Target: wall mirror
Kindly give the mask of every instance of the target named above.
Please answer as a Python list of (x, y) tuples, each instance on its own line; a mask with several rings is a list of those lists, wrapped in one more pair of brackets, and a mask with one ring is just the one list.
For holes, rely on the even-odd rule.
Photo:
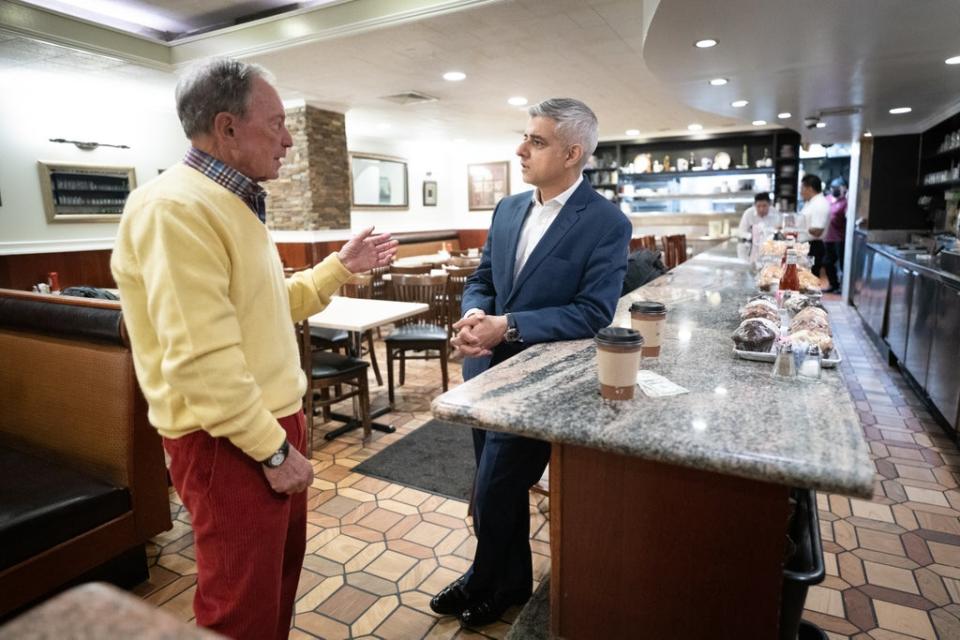
[(350, 155), (351, 161), (352, 191), (352, 206), (360, 208), (390, 208), (403, 209), (408, 208), (408, 187), (407, 164), (403, 159), (370, 154), (354, 153)]

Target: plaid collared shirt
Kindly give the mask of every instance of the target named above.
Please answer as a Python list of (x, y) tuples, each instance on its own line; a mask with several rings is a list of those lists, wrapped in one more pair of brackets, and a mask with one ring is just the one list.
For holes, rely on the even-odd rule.
[(191, 146), (182, 162), (188, 166), (200, 172), (215, 182), (241, 198), (256, 215), (261, 222), (265, 223), (266, 217), (265, 201), (266, 197), (266, 191), (251, 179), (208, 154)]

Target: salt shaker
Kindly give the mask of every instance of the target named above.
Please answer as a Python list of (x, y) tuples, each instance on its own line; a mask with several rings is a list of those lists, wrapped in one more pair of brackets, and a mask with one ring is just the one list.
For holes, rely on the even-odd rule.
[(775, 362), (774, 363), (772, 377), (778, 377), (793, 378), (797, 376), (796, 367), (792, 346), (790, 343), (785, 343), (779, 346)]
[(817, 345), (810, 345), (806, 351), (798, 371), (798, 376), (802, 378), (814, 380), (819, 379), (821, 374), (822, 364), (821, 354)]

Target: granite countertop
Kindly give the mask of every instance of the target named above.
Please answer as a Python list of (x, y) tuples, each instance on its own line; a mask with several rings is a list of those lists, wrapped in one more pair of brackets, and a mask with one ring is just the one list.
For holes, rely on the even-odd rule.
[(593, 340), (579, 340), (537, 345), (433, 400), (433, 415), (444, 420), (556, 442), (594, 448), (620, 454), (785, 485), (869, 497), (873, 491), (874, 470), (854, 406), (838, 369), (825, 369), (819, 382), (773, 379), (770, 364), (740, 360), (733, 355), (731, 335), (739, 322), (738, 309), (756, 292), (751, 268), (737, 257), (736, 242), (728, 242), (689, 260), (676, 270), (621, 298), (613, 325), (629, 326), (629, 304), (640, 299), (665, 301), (669, 309), (660, 361), (645, 360), (644, 366), (688, 389), (690, 393), (666, 398), (647, 398), (638, 388), (634, 400), (617, 402), (600, 399)]

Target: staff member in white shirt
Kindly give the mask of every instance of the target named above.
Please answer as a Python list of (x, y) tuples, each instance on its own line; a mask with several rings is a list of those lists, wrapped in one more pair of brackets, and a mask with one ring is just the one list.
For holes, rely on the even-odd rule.
[(806, 174), (801, 181), (800, 195), (805, 202), (802, 212), (806, 222), (806, 230), (809, 237), (809, 254), (813, 260), (811, 271), (815, 276), (819, 277), (824, 260), (825, 252), (825, 245), (823, 241), (823, 236), (830, 217), (830, 204), (822, 192), (822, 181), (816, 174)]
[(745, 210), (740, 221), (738, 232), (739, 237), (748, 241), (752, 239), (752, 230), (755, 225), (762, 225), (765, 232), (769, 231), (771, 234), (782, 226), (782, 217), (778, 210), (771, 206), (771, 202), (768, 192), (755, 194), (754, 205)]

